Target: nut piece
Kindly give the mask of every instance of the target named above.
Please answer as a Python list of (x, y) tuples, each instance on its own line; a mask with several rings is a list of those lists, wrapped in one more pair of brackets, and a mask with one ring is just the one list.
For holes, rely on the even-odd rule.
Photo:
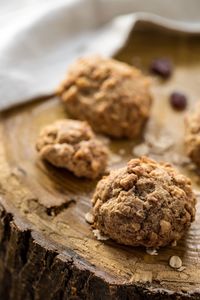
[(200, 105), (198, 105), (194, 111), (187, 115), (185, 125), (186, 130), (185, 131), (185, 145), (187, 154), (191, 159), (197, 166), (200, 166), (200, 121), (199, 123), (200, 117)]
[(90, 223), (88, 224), (93, 224), (94, 222), (94, 217), (92, 213), (89, 212), (85, 214), (85, 218), (86, 222)]
[(42, 159), (46, 160), (55, 166), (65, 168), (69, 170), (79, 177), (96, 178), (104, 172), (107, 164), (107, 150), (103, 144), (96, 138), (89, 125), (85, 122), (72, 120), (66, 119), (68, 120), (60, 120), (42, 129), (36, 144), (36, 148)]
[(91, 57), (79, 59), (70, 68), (66, 78), (59, 88), (57, 93), (63, 102), (68, 113), (75, 118), (88, 121), (94, 130), (114, 137), (125, 137), (132, 138), (138, 136), (141, 132), (149, 116), (152, 101), (149, 90), (149, 80), (137, 69), (126, 64), (112, 59), (104, 58), (97, 56), (91, 56)]
[(93, 226), (114, 240), (122, 244), (136, 246), (143, 246), (156, 249), (161, 246), (169, 245), (173, 242), (179, 240), (187, 230), (194, 219), (196, 199), (191, 188), (191, 181), (186, 177), (180, 174), (168, 163), (159, 163), (146, 157), (137, 159), (133, 159), (129, 161), (126, 167), (111, 172), (109, 176), (103, 178), (98, 184), (92, 200), (93, 206), (94, 222)]
[(169, 260), (169, 264), (172, 268), (177, 269), (181, 268), (182, 266), (182, 261), (179, 256), (171, 256)]

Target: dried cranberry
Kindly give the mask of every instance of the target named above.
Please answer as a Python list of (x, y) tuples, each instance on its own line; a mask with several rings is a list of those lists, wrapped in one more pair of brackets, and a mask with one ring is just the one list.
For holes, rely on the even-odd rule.
[(170, 77), (172, 73), (173, 68), (172, 64), (170, 60), (166, 58), (159, 58), (161, 59), (157, 59), (153, 60), (150, 66), (150, 69), (151, 73), (158, 75), (163, 78), (166, 79)]
[(177, 110), (184, 110), (187, 106), (187, 97), (183, 94), (179, 92), (173, 92), (170, 97), (170, 102), (172, 107)]

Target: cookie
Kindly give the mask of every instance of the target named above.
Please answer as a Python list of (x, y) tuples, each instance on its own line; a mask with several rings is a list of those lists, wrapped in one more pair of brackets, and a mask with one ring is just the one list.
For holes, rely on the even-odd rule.
[(185, 143), (186, 153), (197, 166), (200, 166), (200, 106), (198, 105), (195, 110), (187, 115), (185, 125)]
[(90, 126), (85, 122), (67, 119), (65, 120), (60, 120), (42, 129), (36, 144), (36, 148), (42, 159), (46, 160), (55, 166), (65, 168), (74, 173), (78, 177), (85, 177), (93, 179), (101, 175), (105, 170), (107, 163), (107, 149), (95, 136)]
[(189, 227), (195, 216), (195, 209), (196, 199), (192, 191), (191, 182), (188, 178), (180, 174), (168, 163), (159, 163), (146, 157), (135, 159), (129, 161), (126, 167), (111, 172), (108, 176), (103, 178), (98, 184), (92, 200), (93, 205), (94, 227), (99, 230), (103, 234), (122, 244), (134, 246), (144, 246), (148, 248), (156, 248), (174, 243), (182, 237)]
[(65, 79), (60, 86), (57, 92), (65, 107), (68, 113), (74, 118), (82, 120), (87, 120), (94, 130), (112, 137), (120, 138), (125, 137), (130, 138), (134, 138), (140, 135), (147, 120), (149, 118), (152, 101), (149, 90), (149, 80), (139, 70), (124, 63), (112, 59), (93, 56), (92, 57), (84, 58), (77, 60), (71, 67)]

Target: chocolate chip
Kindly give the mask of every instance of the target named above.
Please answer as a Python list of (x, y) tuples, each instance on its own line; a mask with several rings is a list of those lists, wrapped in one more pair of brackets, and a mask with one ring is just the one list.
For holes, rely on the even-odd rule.
[(170, 97), (170, 103), (173, 108), (180, 111), (185, 109), (187, 105), (187, 99), (185, 95), (179, 92), (173, 92)]
[(172, 73), (173, 68), (172, 64), (170, 60), (166, 58), (159, 58), (161, 59), (157, 59), (153, 60), (150, 66), (150, 69), (151, 73), (158, 75), (163, 78), (166, 79), (170, 77)]

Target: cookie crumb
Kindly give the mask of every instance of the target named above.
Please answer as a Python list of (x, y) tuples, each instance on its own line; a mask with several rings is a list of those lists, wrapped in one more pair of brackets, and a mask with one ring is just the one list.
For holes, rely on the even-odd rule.
[(92, 230), (94, 235), (97, 239), (98, 240), (105, 241), (103, 240), (107, 240), (110, 238), (108, 236), (104, 235), (102, 235), (100, 231), (97, 229), (93, 229), (95, 230)]
[(110, 158), (109, 163), (112, 164), (116, 164), (121, 162), (122, 160), (121, 156), (114, 153), (113, 152), (111, 156), (110, 154)]
[(196, 197), (200, 197), (200, 191), (196, 190), (193, 190), (194, 193)]
[(181, 267), (176, 270), (180, 272), (181, 272), (185, 270), (187, 268), (185, 266), (181, 266)]
[(134, 155), (139, 156), (144, 156), (149, 154), (149, 150), (150, 150), (148, 145), (146, 143), (142, 143), (134, 147), (133, 152)]

